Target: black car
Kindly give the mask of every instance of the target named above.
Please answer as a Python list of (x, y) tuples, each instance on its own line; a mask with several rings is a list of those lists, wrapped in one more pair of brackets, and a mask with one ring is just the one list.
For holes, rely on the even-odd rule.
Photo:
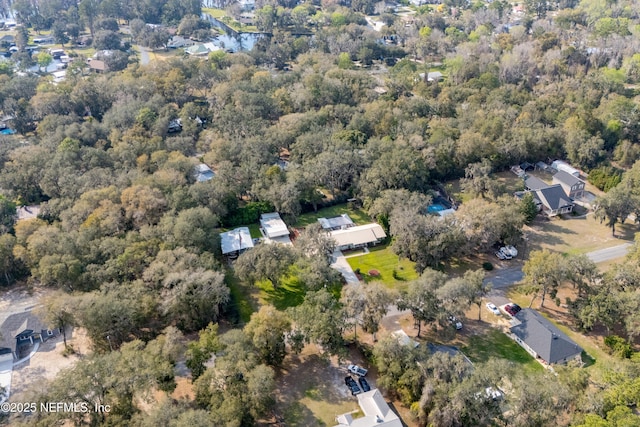
[(371, 388), (368, 383), (366, 379), (362, 377), (361, 376), (358, 380), (359, 383), (361, 388), (362, 388), (363, 392), (367, 392), (371, 390)]
[(346, 378), (345, 376), (345, 384), (350, 388), (351, 394), (355, 396), (356, 395), (362, 393), (362, 391), (356, 382), (351, 376), (347, 376)]

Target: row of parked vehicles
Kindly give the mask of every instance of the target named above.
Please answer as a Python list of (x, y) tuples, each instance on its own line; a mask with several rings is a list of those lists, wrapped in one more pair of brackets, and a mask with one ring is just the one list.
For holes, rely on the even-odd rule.
[(358, 379), (357, 383), (351, 375), (345, 377), (345, 384), (350, 390), (352, 395), (354, 396), (363, 392), (367, 392), (371, 390), (371, 388), (367, 381), (364, 377), (365, 377), (368, 371), (365, 369), (357, 365), (348, 365), (347, 370), (350, 374), (356, 375)]
[(495, 256), (500, 259), (503, 260), (509, 260), (517, 256), (518, 255), (518, 251), (517, 250), (514, 246), (510, 245), (505, 245), (507, 246), (500, 247), (498, 251), (495, 252)]

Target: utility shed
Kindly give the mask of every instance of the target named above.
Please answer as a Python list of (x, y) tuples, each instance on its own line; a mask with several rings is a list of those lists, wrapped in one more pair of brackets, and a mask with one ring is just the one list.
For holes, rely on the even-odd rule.
[(248, 227), (240, 227), (233, 230), (226, 232), (220, 234), (221, 242), (221, 247), (223, 255), (235, 254), (239, 254), (248, 249), (253, 248), (254, 244)]
[(331, 230), (336, 230), (349, 228), (355, 226), (354, 222), (351, 219), (347, 214), (343, 214), (335, 217), (327, 218), (319, 218), (318, 221), (321, 225), (323, 229), (333, 231)]
[(563, 171), (577, 178), (579, 178), (581, 173), (580, 172), (580, 171), (572, 167), (572, 166), (565, 162), (561, 160), (556, 160), (552, 163), (551, 167), (557, 171)]
[(278, 237), (287, 236), (290, 234), (287, 226), (276, 211), (272, 213), (262, 214), (260, 220), (261, 227), (264, 233), (267, 238), (272, 239)]

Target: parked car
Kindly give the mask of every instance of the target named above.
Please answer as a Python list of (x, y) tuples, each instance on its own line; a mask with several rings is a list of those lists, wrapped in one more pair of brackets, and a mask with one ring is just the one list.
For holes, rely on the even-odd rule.
[(351, 373), (359, 376), (362, 377), (366, 376), (366, 375), (368, 371), (365, 369), (357, 365), (348, 365), (347, 370)]
[(512, 257), (516, 257), (518, 255), (518, 251), (517, 250), (514, 246), (510, 245), (506, 245), (505, 248), (511, 255)]
[(463, 328), (463, 324), (454, 316), (449, 316), (448, 321), (454, 326), (456, 330), (460, 330)]
[(351, 392), (351, 394), (355, 396), (356, 395), (362, 393), (362, 391), (356, 382), (351, 376), (347, 376), (346, 378), (345, 376), (345, 383), (349, 388)]
[(500, 315), (500, 312), (496, 306), (496, 305), (490, 302), (486, 304), (487, 309), (489, 309), (492, 313), (496, 315)]
[(516, 304), (509, 304), (505, 306), (504, 309), (509, 315), (514, 316), (520, 311), (521, 311), (521, 308)]
[(506, 259), (505, 255), (501, 252), (500, 251), (496, 251), (495, 254), (495, 256), (501, 260), (505, 260)]
[(509, 260), (513, 258), (513, 257), (509, 251), (508, 251), (506, 247), (501, 247), (499, 251), (501, 253), (502, 253), (505, 258)]
[(359, 383), (361, 388), (362, 388), (363, 392), (367, 392), (371, 390), (371, 388), (368, 383), (366, 379), (364, 377), (360, 377), (358, 380)]

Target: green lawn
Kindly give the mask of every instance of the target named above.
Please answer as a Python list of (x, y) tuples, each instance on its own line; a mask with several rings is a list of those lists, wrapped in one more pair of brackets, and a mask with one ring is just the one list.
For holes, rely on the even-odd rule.
[[(363, 255), (350, 257), (346, 259), (353, 270), (359, 269), (366, 282), (373, 281), (380, 281), (391, 288), (402, 288), (406, 286), (406, 282), (417, 278), (418, 274), (415, 270), (413, 262), (407, 259), (398, 260), (398, 256), (394, 254), (388, 245), (369, 248), (370, 253)], [(371, 269), (376, 270), (381, 274), (377, 277), (372, 277), (367, 274)]]
[(211, 15), (212, 17), (217, 18), (221, 18), (227, 15), (225, 11), (221, 9), (209, 8), (202, 8), (202, 13)]
[(366, 213), (360, 209), (350, 209), (347, 204), (340, 204), (318, 210), (318, 212), (313, 212), (300, 215), (294, 225), (296, 227), (305, 227), (310, 224), (317, 222), (318, 218), (328, 218), (338, 216), (347, 213), (356, 225), (362, 225), (373, 222), (371, 219)]
[(233, 310), (237, 311), (240, 322), (245, 323), (249, 321), (251, 316), (255, 309), (248, 294), (248, 289), (246, 289), (245, 285), (241, 284), (231, 269), (227, 269), (225, 276), (225, 282), (230, 289), (231, 299), (230, 305)]
[(277, 288), (274, 288), (273, 284), (268, 280), (264, 280), (256, 283), (256, 286), (260, 289), (259, 298), (261, 303), (270, 304), (279, 310), (284, 310), (289, 307), (296, 306), (303, 302), (306, 291), (304, 285), (294, 276), (290, 276), (281, 280)]
[(531, 372), (544, 370), (543, 366), (539, 363), (528, 353), (514, 341), (497, 329), (490, 329), (487, 334), (471, 336), (468, 341), (468, 345), (460, 349), (466, 355), (474, 362), (485, 362), (492, 357), (496, 357), (506, 359), (521, 365), (524, 369)]

